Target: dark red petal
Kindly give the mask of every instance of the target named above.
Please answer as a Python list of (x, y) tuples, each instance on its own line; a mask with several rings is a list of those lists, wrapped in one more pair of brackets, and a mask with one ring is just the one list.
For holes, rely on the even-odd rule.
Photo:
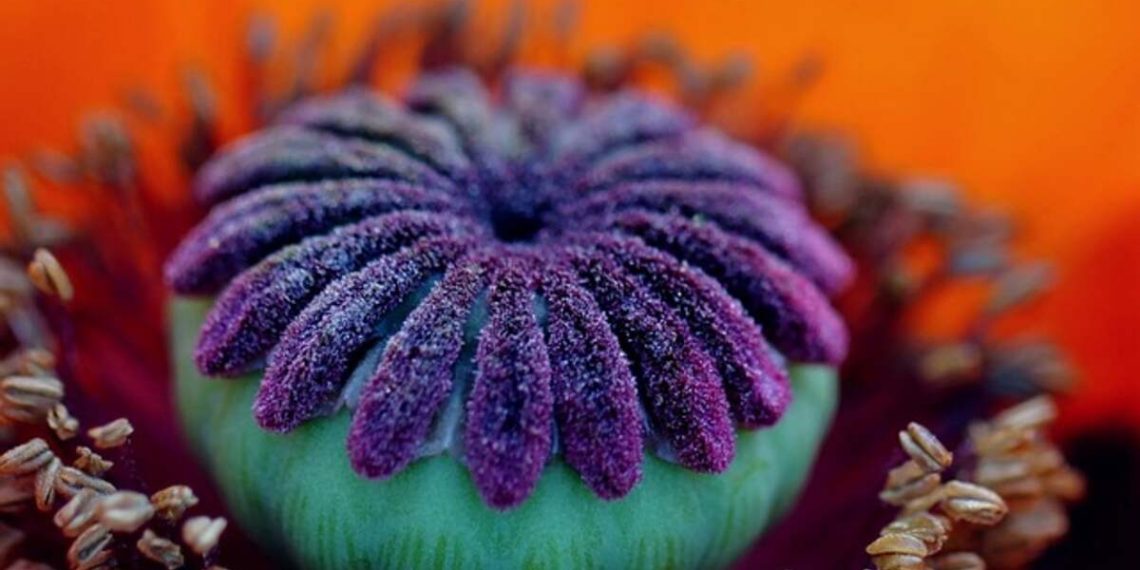
[(551, 266), (544, 271), (542, 289), (548, 312), (547, 341), (552, 371), (552, 381), (559, 438), (565, 460), (599, 497), (613, 499), (626, 495), (640, 479), (643, 454), (642, 421), (636, 385), (627, 360), (597, 303), (578, 282), (575, 274), (560, 266)]
[(553, 397), (551, 389), (551, 369), (543, 334), (535, 314), (534, 269), (528, 260), (509, 258), (502, 262), (505, 266), (495, 274), (489, 291), (488, 320), (480, 337), (475, 361), (477, 374), (466, 407), (465, 456), (475, 484), (485, 501), (493, 507), (505, 509), (518, 505), (533, 491), (551, 454), (553, 419)]

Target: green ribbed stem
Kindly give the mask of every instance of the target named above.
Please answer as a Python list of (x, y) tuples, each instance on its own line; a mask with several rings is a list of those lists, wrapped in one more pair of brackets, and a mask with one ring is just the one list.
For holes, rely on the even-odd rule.
[(357, 476), (350, 468), (344, 444), (350, 417), (347, 412), (310, 422), (286, 436), (259, 430), (250, 413), (258, 379), (214, 380), (203, 378), (192, 365), (191, 351), (209, 302), (179, 299), (170, 306), (179, 410), (186, 434), (217, 481), (237, 522), (283, 563), (315, 569), (414, 568), (712, 568), (726, 566), (791, 505), (801, 487), (837, 404), (837, 377), (831, 368), (803, 365), (791, 367), (795, 402), (775, 428), (739, 433), (736, 460), (723, 475), (699, 475), (647, 455), (643, 481), (623, 500), (608, 502), (598, 499), (566, 465), (557, 460), (548, 466), (534, 494), (521, 507), (502, 514), (487, 507), (479, 497), (464, 467), (448, 455), (421, 460), (388, 481), (370, 481)]

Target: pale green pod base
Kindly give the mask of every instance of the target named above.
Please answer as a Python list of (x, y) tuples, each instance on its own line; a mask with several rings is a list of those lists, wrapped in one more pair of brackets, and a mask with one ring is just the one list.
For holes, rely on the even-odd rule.
[(800, 489), (837, 405), (837, 378), (832, 368), (799, 365), (791, 368), (795, 402), (775, 428), (739, 433), (736, 461), (721, 475), (699, 475), (647, 455), (643, 480), (625, 499), (608, 502), (597, 498), (569, 467), (557, 460), (548, 466), (534, 494), (522, 506), (505, 513), (489, 509), (479, 497), (464, 467), (447, 455), (419, 461), (388, 481), (362, 479), (350, 469), (344, 443), (350, 418), (347, 412), (310, 422), (287, 436), (259, 430), (252, 419), (251, 406), (258, 379), (214, 380), (200, 376), (191, 362), (192, 347), (209, 302), (181, 299), (170, 305), (179, 408), (186, 435), (217, 481), (238, 523), (284, 564), (313, 569), (524, 568), (713, 568), (726, 566), (791, 505)]

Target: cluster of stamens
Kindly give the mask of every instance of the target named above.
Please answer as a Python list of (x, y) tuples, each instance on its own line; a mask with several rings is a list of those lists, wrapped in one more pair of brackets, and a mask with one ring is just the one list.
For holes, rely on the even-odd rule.
[[(182, 568), (187, 563), (180, 544), (155, 532), (164, 532), (177, 526), (186, 510), (199, 502), (191, 488), (178, 484), (149, 495), (116, 487), (105, 475), (116, 465), (98, 452), (118, 452), (128, 445), (135, 428), (123, 417), (85, 431), (89, 445), (69, 445), (79, 436), (80, 424), (64, 403), (64, 384), (55, 376), (56, 355), (42, 348), (21, 348), (0, 361), (0, 429), (45, 434), (18, 443), (0, 454), (0, 512), (17, 513), (34, 509), (44, 513), (55, 512), (51, 520), (62, 536), (71, 541), (66, 553), (67, 566), (75, 570), (91, 570), (116, 567), (122, 558), (116, 551), (116, 539), (141, 535), (135, 543), (139, 554), (170, 569)], [(74, 290), (60, 262), (47, 250), (39, 249), (28, 266), (25, 279), (42, 293), (65, 302), (71, 299)], [(194, 517), (182, 524), (182, 543), (199, 555), (206, 557), (215, 547), (227, 522), (222, 518)], [(0, 523), (0, 563), (14, 562), (12, 567), (37, 568), (43, 566), (23, 559), (14, 560), (24, 538), (21, 530)], [(65, 462), (68, 455), (73, 456), (70, 465)]]
[(1025, 567), (1067, 532), (1069, 526), (1064, 504), (1078, 500), (1084, 493), (1084, 478), (1067, 464), (1057, 448), (1047, 439), (1044, 429), (1056, 418), (1056, 409), (1050, 398), (1042, 396), (1023, 402), (1000, 413), (990, 421), (974, 423), (969, 430), (968, 446), (974, 464), (960, 473), (964, 481), (941, 482), (941, 473), (951, 466), (953, 457), (929, 431), (913, 422), (900, 435), (900, 443), (911, 459), (890, 472), (880, 499), (901, 508), (899, 517), (883, 529), (880, 537), (866, 548), (879, 570), (976, 570)]
[(970, 525), (991, 526), (998, 523), (1006, 515), (1008, 508), (1002, 498), (991, 490), (976, 484), (957, 480), (942, 483), (942, 473), (952, 465), (953, 456), (931, 432), (919, 424), (911, 423), (899, 434), (900, 444), (911, 459), (890, 471), (880, 498), (886, 503), (900, 507), (900, 515), (884, 528), (879, 537), (865, 549), (879, 570), (920, 570), (941, 569), (982, 570), (985, 564), (975, 553), (949, 548), (950, 552), (942, 552), (953, 531)]

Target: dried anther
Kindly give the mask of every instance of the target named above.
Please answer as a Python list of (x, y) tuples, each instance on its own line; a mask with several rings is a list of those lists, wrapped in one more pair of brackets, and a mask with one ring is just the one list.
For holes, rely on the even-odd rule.
[(181, 568), (185, 562), (181, 549), (178, 545), (171, 541), (157, 535), (147, 528), (136, 544), (139, 552), (149, 559), (163, 565), (168, 569)]
[(929, 554), (933, 554), (940, 551), (948, 536), (951, 529), (951, 521), (945, 517), (927, 512), (921, 512), (897, 519), (885, 527), (881, 534), (905, 534), (921, 540), (924, 544)]
[(33, 473), (49, 463), (55, 456), (45, 441), (40, 438), (35, 438), (11, 449), (0, 456), (0, 476), (19, 476)]
[(929, 565), (932, 570), (985, 570), (986, 566), (985, 561), (977, 554), (970, 552), (954, 552), (941, 555), (932, 559)]
[(90, 429), (88, 433), (97, 448), (102, 449), (113, 448), (123, 445), (127, 440), (134, 430), (129, 420), (123, 418), (119, 418), (107, 424)]
[(987, 355), (990, 365), (987, 375), (990, 381), (1010, 391), (1059, 393), (1071, 390), (1076, 381), (1077, 374), (1073, 365), (1062, 351), (1050, 342), (1035, 340), (1025, 340), (991, 346)]
[(1029, 431), (1025, 430), (1006, 428), (995, 428), (992, 424), (978, 424), (970, 425), (969, 432), (969, 437), (976, 453), (982, 457), (1003, 455), (1024, 447), (1031, 443), (1032, 435)]
[(47, 417), (52, 409), (63, 398), (63, 387), (61, 382), (54, 378), (38, 376), (10, 376), (0, 381), (0, 415), (10, 420), (27, 423), (37, 423)]
[(1050, 267), (1041, 263), (1035, 263), (1011, 268), (1002, 275), (996, 282), (993, 294), (984, 309), (984, 313), (988, 315), (995, 315), (1027, 301), (1038, 295), (1049, 286), (1052, 280), (1052, 271)]
[(34, 488), (35, 500), (37, 508), (42, 511), (47, 511), (51, 510), (55, 498), (56, 488), (56, 482), (62, 467), (62, 462), (56, 457), (52, 457), (48, 463), (41, 468), (36, 474), (34, 481)]
[(87, 474), (73, 467), (65, 466), (61, 468), (57, 482), (57, 491), (66, 496), (71, 497), (84, 489), (89, 489), (99, 494), (106, 495), (112, 493), (116, 490), (112, 484), (102, 479)]
[(187, 509), (197, 504), (198, 500), (190, 487), (182, 485), (174, 485), (157, 492), (151, 496), (150, 501), (159, 517), (170, 522), (178, 521)]
[(119, 491), (105, 497), (99, 502), (98, 517), (101, 524), (113, 532), (128, 533), (134, 532), (153, 517), (155, 510), (145, 495), (131, 491)]
[(53, 430), (58, 438), (63, 441), (69, 440), (77, 434), (79, 427), (78, 420), (71, 416), (67, 408), (61, 403), (56, 403), (49, 411), (47, 417), (48, 426)]
[(95, 477), (99, 477), (113, 466), (114, 462), (107, 460), (89, 448), (84, 446), (80, 446), (76, 448), (77, 457), (72, 465)]
[(54, 368), (56, 362), (55, 355), (51, 352), (45, 349), (39, 348), (29, 348), (21, 352), (22, 367), (21, 371), (26, 374), (39, 375)]
[(980, 463), (974, 471), (973, 479), (982, 485), (992, 488), (996, 485), (1006, 484), (1027, 478), (1033, 475), (1032, 467), (1024, 461), (1013, 459), (992, 459)]
[[(917, 423), (911, 423), (899, 435), (900, 445), (912, 459), (891, 470), (880, 497), (884, 502), (903, 507), (901, 516), (882, 529), (880, 537), (868, 546), (867, 551), (878, 570), (930, 570), (934, 568), (956, 569), (956, 565), (971, 563), (977, 557), (969, 553), (955, 553), (934, 558), (947, 543), (960, 547), (958, 535), (951, 536), (958, 521), (981, 526), (991, 526), (1000, 522), (1008, 511), (1007, 505), (996, 492), (981, 486), (956, 480), (941, 485), (941, 473), (951, 466), (953, 456), (931, 432)], [(976, 567), (963, 565), (962, 570)], [(937, 508), (941, 514), (930, 512)]]
[(191, 550), (200, 555), (205, 555), (215, 547), (227, 525), (227, 521), (220, 517), (212, 519), (204, 516), (198, 516), (187, 520), (182, 526), (182, 535), (183, 541)]
[(940, 505), (944, 512), (951, 518), (955, 520), (963, 520), (976, 524), (989, 526), (997, 523), (1008, 513), (1008, 508), (1005, 502), (997, 493), (979, 485), (958, 481), (951, 481), (944, 485)]
[(94, 524), (89, 527), (75, 539), (68, 551), (67, 555), (68, 561), (72, 569), (79, 570), (93, 569), (106, 562), (112, 557), (112, 552), (106, 548), (112, 540), (112, 536), (107, 528), (99, 524)]
[(1042, 499), (1028, 506), (1015, 511), (999, 525), (985, 534), (981, 541), (981, 553), (988, 560), (1001, 567), (1022, 567), (1027, 565), (1051, 544), (1057, 540), (1068, 531), (1068, 519), (1063, 506), (1059, 501), (1051, 499)]
[(957, 342), (950, 344), (936, 346), (923, 353), (919, 361), (919, 373), (922, 379), (936, 385), (944, 386), (976, 378), (983, 365), (983, 351), (976, 344), (964, 342)]
[(902, 506), (923, 497), (928, 496), (938, 488), (941, 482), (941, 476), (937, 473), (927, 473), (915, 460), (911, 460), (891, 470), (888, 476), (886, 485), (879, 495), (881, 500), (891, 505)]
[(1011, 512), (1000, 524), (980, 535), (980, 553), (989, 564), (1001, 567), (1020, 567), (1028, 565), (1046, 548), (1067, 532), (1068, 522), (1063, 503), (1078, 500), (1084, 494), (1084, 478), (1067, 465), (1059, 450), (1046, 438), (1045, 429), (1055, 418), (1058, 410), (1048, 397), (1037, 397), (1005, 410), (990, 421), (973, 425), (970, 430), (970, 442), (978, 455), (972, 479), (993, 489), (1007, 501)]
[(1039, 396), (1010, 408), (995, 416), (992, 422), (995, 427), (1019, 430), (1030, 430), (1040, 428), (1054, 421), (1057, 416), (1057, 407), (1049, 396)]
[[(28, 348), (19, 350), (0, 361), (0, 375), (5, 377), (14, 375), (33, 376), (46, 376), (55, 365), (55, 358), (51, 352), (41, 348)], [(0, 289), (6, 288), (3, 283), (2, 270), (0, 270)]]
[(53, 519), (54, 524), (61, 529), (62, 534), (67, 537), (75, 537), (84, 531), (89, 525), (94, 523), (98, 505), (102, 496), (89, 489), (82, 489), (71, 498), (56, 514)]
[(52, 253), (45, 249), (39, 248), (35, 252), (32, 260), (27, 267), (27, 274), (29, 279), (41, 292), (60, 299), (66, 302), (71, 300), (74, 294), (74, 289), (68, 276), (59, 262)]
[(953, 462), (953, 456), (929, 430), (919, 424), (911, 422), (905, 431), (899, 432), (899, 439), (903, 448), (911, 458), (928, 472), (933, 473), (941, 472)]
[(882, 535), (867, 547), (866, 551), (880, 570), (917, 570), (925, 568), (924, 559), (929, 552), (922, 540), (906, 534), (896, 534), (892, 533)]
[(1066, 465), (1050, 473), (1044, 477), (1044, 491), (1048, 494), (1068, 502), (1080, 500), (1086, 494), (1086, 483), (1083, 475)]

